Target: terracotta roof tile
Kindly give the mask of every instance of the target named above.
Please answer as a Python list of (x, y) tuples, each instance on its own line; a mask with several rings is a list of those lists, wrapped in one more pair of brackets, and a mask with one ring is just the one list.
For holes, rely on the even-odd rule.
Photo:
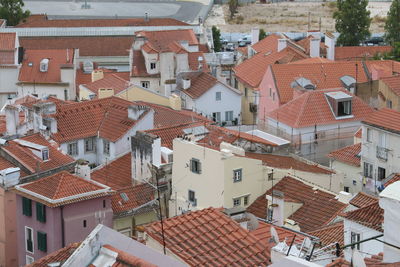
[(400, 112), (391, 109), (385, 108), (382, 109), (374, 112), (368, 117), (364, 120), (363, 119), (363, 123), (369, 125), (383, 129), (392, 132), (399, 134), (400, 132)]
[(279, 52), (261, 52), (246, 60), (234, 68), (235, 77), (247, 85), (253, 88), (257, 88), (262, 80), (263, 77), (266, 72), (269, 65), (282, 62), (283, 63), (287, 63), (306, 58), (308, 57), (307, 55), (290, 46)]
[[(117, 193), (113, 195), (111, 199), (112, 201), (112, 207), (114, 214), (120, 214), (124, 212), (128, 212), (133, 209), (138, 208), (154, 200), (155, 189), (147, 183), (142, 183), (144, 184), (133, 185), (117, 190)], [(127, 200), (123, 198), (126, 196)]]
[[(14, 64), (15, 60), (15, 49), (16, 33), (0, 33), (0, 65), (3, 64)], [(0, 25), (1, 27), (1, 23), (0, 21)]]
[[(22, 82), (37, 83), (57, 83), (61, 82), (61, 67), (73, 63), (74, 53), (73, 49), (53, 50), (29, 50), (31, 49), (25, 51), (24, 60), (23, 59), (18, 79), (18, 81)], [(40, 72), (40, 62), (44, 59), (49, 59), (48, 67), (48, 71), (44, 72)]]
[[(9, 168), (16, 168), (17, 166), (4, 158), (5, 157), (0, 157), (0, 170), (3, 170)], [(26, 173), (22, 170), (20, 170), (20, 177), (24, 177), (28, 175), (27, 173)]]
[(391, 184), (395, 182), (400, 181), (400, 174), (396, 173), (397, 174), (394, 174), (392, 178), (384, 184), (385, 188)]
[(134, 40), (134, 36), (90, 36), (68, 37), (62, 37), (59, 36), (55, 37), (19, 37), (21, 46), (27, 49), (68, 49), (75, 48), (79, 49), (79, 55), (84, 57), (97, 56), (128, 56), (129, 52)]
[(325, 226), (319, 229), (308, 233), (309, 234), (315, 236), (319, 238), (322, 246), (326, 246), (331, 244), (334, 243), (338, 243), (341, 245), (339, 246), (344, 246), (344, 226), (343, 221), (341, 221), (327, 226)]
[(278, 40), (283, 38), (282, 36), (275, 34), (271, 34), (258, 42), (252, 45), (252, 48), (258, 53), (265, 53), (269, 52), (272, 53), (277, 52), (278, 46)]
[(320, 63), (329, 63), (334, 62), (330, 60), (325, 58), (318, 57), (314, 57), (312, 58), (308, 58), (300, 60), (293, 62), (287, 63), (290, 64), (303, 64)]
[(343, 216), (344, 218), (355, 222), (363, 225), (369, 228), (371, 228), (381, 232), (383, 232), (382, 223), (383, 225), (384, 217), (384, 211), (379, 205), (379, 203), (380, 202), (376, 201), (371, 204), (358, 209), (353, 211), (346, 212)]
[(199, 68), (199, 58), (202, 58), (202, 67), (201, 71), (205, 72), (209, 72), (210, 71), (206, 61), (205, 58), (204, 53), (200, 51), (201, 52), (190, 52), (188, 55), (189, 66), (190, 70), (195, 71), (197, 71)]
[(341, 61), (343, 62), (320, 63), (298, 64), (276, 64), (271, 66), (272, 73), (274, 75), (279, 97), (281, 103), (286, 103), (293, 99), (293, 92), (294, 90), (291, 86), (292, 82), (299, 78), (305, 78), (311, 81), (315, 85), (317, 90), (333, 88), (339, 88), (343, 86), (340, 78), (346, 75), (357, 77), (358, 83), (363, 83), (369, 81), (361, 62), (351, 62)]
[(391, 51), (393, 47), (389, 46), (344, 46), (342, 47), (335, 47), (335, 60), (362, 60), (369, 59), (373, 58), (376, 54), (383, 54)]
[(45, 15), (32, 15), (23, 22), (15, 26), (21, 28), (27, 27), (31, 28), (42, 27), (63, 27), (61, 28), (70, 27), (121, 27), (144, 26), (185, 26), (189, 24), (183, 22), (175, 19), (169, 18), (151, 18), (147, 21), (143, 18), (104, 19), (50, 19)]
[(400, 76), (394, 76), (390, 77), (386, 77), (381, 79), (381, 81), (389, 87), (396, 95), (400, 96)]
[(355, 133), (354, 137), (361, 139), (362, 137), (362, 127), (360, 127), (358, 131)]
[[(54, 116), (56, 118), (58, 131), (52, 135), (55, 140), (61, 143), (73, 140), (90, 137), (99, 136), (108, 140), (114, 142), (120, 138), (138, 122), (128, 118), (128, 107), (135, 104), (129, 101), (114, 96), (110, 97), (60, 106)], [(147, 114), (148, 110), (143, 113)]]
[(378, 198), (374, 196), (370, 195), (367, 194), (363, 192), (360, 192), (352, 198), (349, 203), (350, 204), (358, 208), (362, 208), (370, 205), (377, 202), (378, 200)]
[(257, 229), (256, 229), (250, 232), (257, 238), (266, 246), (268, 246), (272, 237), (271, 232), (271, 227), (274, 227), (277, 233), (279, 238), (279, 242), (283, 242), (284, 240), (289, 245), (293, 238), (296, 234), (295, 241), (295, 243), (302, 243), (302, 242), (306, 236), (293, 231), (287, 228), (277, 226), (270, 223), (260, 221), (259, 220)]
[(103, 245), (103, 247), (111, 250), (118, 253), (116, 260), (110, 267), (157, 267), (157, 266), (146, 261), (138, 257), (132, 255), (116, 248), (106, 244), (107, 245)]
[(79, 247), (80, 243), (71, 243), (65, 247), (53, 252), (50, 254), (42, 258), (37, 260), (33, 263), (29, 265), (24, 266), (26, 267), (48, 267), (48, 264), (56, 262), (60, 262), (62, 265), (75, 251), (75, 250)]
[(95, 198), (111, 195), (112, 191), (107, 189), (107, 187), (100, 184), (71, 174), (66, 171), (62, 171), (53, 175), (18, 186), (15, 187), (17, 193), (29, 197), (50, 207), (56, 207), (58, 206)]
[(293, 220), (299, 224), (301, 231), (306, 232), (314, 231), (331, 222), (346, 206), (346, 204), (342, 203), (337, 200), (335, 195), (319, 189), (314, 190), (313, 187), (291, 177), (284, 177), (271, 189), (259, 197), (248, 207), (247, 211), (260, 218), (266, 218), (267, 205), (266, 194), (270, 195), (274, 189), (283, 192), (285, 197), (287, 196), (302, 202), (303, 204), (300, 208), (293, 213), (288, 218)]
[[(276, 109), (269, 113), (267, 116), (289, 126), (294, 128), (313, 127), (316, 125), (321, 125), (334, 124), (352, 121), (361, 121), (370, 115), (373, 111), (373, 109), (359, 98), (353, 95), (346, 90), (342, 89), (329, 89), (327, 90), (307, 91), (298, 97)], [(352, 96), (352, 113), (353, 117), (345, 119), (336, 119), (326, 98), (325, 93), (334, 92), (338, 92), (340, 91)]]
[(4, 151), (12, 157), (19, 162), (25, 167), (32, 173), (34, 173), (49, 170), (63, 166), (74, 162), (75, 160), (69, 156), (61, 152), (57, 144), (51, 143), (39, 134), (34, 134), (32, 135), (26, 136), (19, 139), (19, 140), (26, 141), (36, 144), (48, 147), (49, 151), (49, 160), (44, 161), (40, 158), (34, 154), (30, 148), (15, 140), (13, 141), (9, 141), (7, 145), (3, 147)]
[(348, 146), (347, 146), (332, 152), (328, 154), (328, 158), (329, 157), (342, 162), (356, 166), (360, 166), (361, 158), (360, 160), (361, 147), (361, 143), (360, 143), (352, 145)]
[[(312, 35), (309, 35), (309, 36), (303, 39), (296, 42), (296, 44), (304, 48), (306, 54), (310, 54), (310, 40), (316, 37)], [(321, 55), (325, 55), (326, 53), (326, 47), (324, 43), (322, 42), (320, 42), (320, 53)]]
[(201, 96), (219, 82), (218, 81), (218, 80), (210, 74), (202, 72), (187, 72), (189, 73), (184, 73), (182, 76), (183, 79), (189, 79), (190, 81), (190, 86), (188, 89), (184, 89), (180, 87), (178, 87), (182, 92), (182, 93), (186, 94), (192, 98), (195, 99), (199, 98)]
[(114, 91), (114, 95), (126, 89), (129, 85), (129, 80), (125, 80), (119, 76), (115, 74), (110, 74), (112, 75), (107, 75), (102, 79), (90, 83), (84, 84), (84, 86), (97, 95), (100, 89), (113, 89)]
[[(373, 255), (369, 257), (364, 258), (364, 261), (367, 267), (400, 267), (400, 262), (391, 263), (387, 263), (383, 262), (383, 253), (379, 253), (378, 255)], [(326, 266), (327, 267), (351, 267), (354, 265), (342, 258), (339, 258), (334, 261)]]
[(158, 77), (161, 75), (159, 74), (148, 74), (145, 64), (145, 60), (143, 54), (141, 50), (133, 50), (132, 63), (131, 77)]
[(320, 167), (316, 164), (309, 164), (305, 162), (296, 159), (290, 156), (283, 156), (279, 155), (267, 154), (256, 153), (246, 152), (246, 157), (262, 160), (266, 165), (274, 168), (287, 169), (291, 169), (308, 172), (324, 174), (331, 174), (335, 171), (330, 170)]
[(399, 75), (400, 73), (400, 62), (395, 61), (391, 60), (368, 60), (363, 62), (363, 63), (366, 67), (367, 68), (372, 80), (377, 80), (386, 77), (390, 77), (394, 75)]
[[(167, 249), (191, 266), (267, 266), (270, 262), (270, 255), (267, 249), (257, 238), (219, 210), (214, 208), (209, 208), (166, 219), (164, 222), (164, 229)], [(161, 226), (159, 222), (148, 225), (145, 229), (146, 233), (158, 242), (162, 243), (161, 230)]]

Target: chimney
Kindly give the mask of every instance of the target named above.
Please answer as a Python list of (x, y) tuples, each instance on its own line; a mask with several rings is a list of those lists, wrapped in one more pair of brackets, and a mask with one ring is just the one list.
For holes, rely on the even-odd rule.
[(267, 221), (272, 221), (275, 225), (279, 226), (283, 226), (284, 222), (284, 215), (285, 217), (284, 210), (284, 196), (283, 192), (275, 190), (272, 191), (273, 196), (271, 195), (266, 195), (267, 205)]
[(322, 41), (318, 38), (311, 38), (310, 41), (310, 57), (320, 57), (320, 41)]
[[(400, 254), (397, 248), (393, 247), (395, 246), (400, 247), (400, 235), (396, 234), (396, 230), (399, 226), (400, 208), (400, 180), (391, 184), (380, 193), (379, 198), (379, 203), (380, 207), (384, 210), (384, 223), (383, 227), (384, 231), (384, 236), (383, 238), (385, 242), (383, 252), (383, 261), (386, 263), (392, 263), (400, 261)], [(394, 245), (392, 246), (386, 244), (388, 244)]]
[(339, 202), (341, 202), (345, 204), (349, 204), (350, 199), (351, 201), (352, 196), (353, 195), (347, 192), (341, 191), (340, 191), (338, 196), (336, 197)]
[(19, 183), (20, 173), (20, 168), (16, 167), (17, 168), (7, 168), (0, 171), (0, 184), (3, 184), (6, 189), (10, 187), (12, 187), (18, 184)]
[(329, 32), (328, 31), (325, 35), (325, 44), (327, 47), (327, 59), (334, 61), (335, 59), (335, 38), (333, 34)]
[(87, 180), (90, 180), (91, 178), (91, 170), (89, 164), (89, 162), (84, 160), (79, 160), (78, 159), (77, 164), (75, 167), (75, 174), (78, 176)]
[(132, 105), (128, 107), (128, 118), (132, 120), (138, 120), (141, 115), (148, 109), (146, 106), (134, 105)]
[(183, 78), (182, 81), (182, 88), (185, 90), (190, 88), (191, 86), (191, 80), (188, 78)]
[(149, 16), (149, 15), (146, 11), (144, 19), (147, 23), (150, 19)]
[(259, 40), (259, 32), (260, 32), (259, 28), (252, 28), (251, 33), (251, 45), (252, 45), (258, 42)]
[(94, 82), (100, 80), (104, 78), (104, 75), (103, 70), (93, 70), (91, 74), (91, 81)]
[(6, 121), (6, 127), (7, 135), (15, 135), (17, 132), (17, 126), (19, 122), (19, 113), (17, 108), (13, 106), (9, 105), (7, 105), (5, 109)]
[(175, 110), (181, 110), (182, 106), (182, 102), (180, 96), (179, 96), (175, 94), (171, 94), (169, 98), (170, 108), (171, 108)]
[(109, 97), (114, 95), (114, 89), (112, 88), (99, 88), (98, 95), (98, 97), (99, 99)]
[(287, 39), (278, 39), (278, 52), (279, 52), (286, 48), (287, 46)]

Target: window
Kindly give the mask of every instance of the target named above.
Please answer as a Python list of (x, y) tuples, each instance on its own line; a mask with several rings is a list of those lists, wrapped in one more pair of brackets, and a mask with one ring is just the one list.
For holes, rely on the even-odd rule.
[(385, 179), (386, 177), (385, 171), (386, 172), (385, 168), (378, 167), (378, 180), (380, 180), (380, 181)]
[(198, 159), (194, 159), (194, 158), (190, 160), (190, 168), (191, 172), (199, 174), (201, 173), (201, 163)]
[(269, 95), (271, 98), (272, 94), (272, 88), (269, 88)]
[(219, 112), (214, 112), (213, 114), (212, 112), (212, 117), (213, 121), (218, 122), (222, 121), (221, 120), (221, 113)]
[(103, 150), (104, 154), (105, 154), (109, 155), (110, 153), (110, 142), (107, 140), (103, 139)]
[(387, 148), (386, 139), (386, 133), (380, 132), (379, 135), (379, 146), (383, 148)]
[(38, 250), (45, 252), (47, 252), (47, 234), (39, 231), (37, 233), (37, 242)]
[(275, 91), (273, 94), (273, 98), (272, 96), (274, 102), (275, 100)]
[(46, 206), (38, 202), (36, 202), (36, 219), (41, 222), (44, 223), (46, 222)]
[(34, 258), (30, 256), (26, 255), (26, 265), (32, 264), (34, 262)]
[(150, 69), (152, 70), (156, 69), (156, 63), (150, 63)]
[(233, 111), (226, 111), (225, 114), (225, 121), (233, 121)]
[(234, 170), (233, 173), (233, 182), (240, 182), (242, 179), (242, 169), (236, 169), (238, 170)]
[(355, 180), (353, 180), (352, 184), (353, 182), (353, 186), (356, 186), (357, 185), (357, 181)]
[(145, 88), (149, 88), (150, 86), (150, 82), (148, 81), (141, 81), (141, 86)]
[(367, 129), (367, 142), (372, 142), (372, 130), (368, 128)]
[(68, 146), (68, 152), (67, 150), (68, 155), (78, 155), (78, 143), (76, 142), (72, 143), (69, 143)]
[(83, 220), (83, 227), (86, 228), (87, 226), (87, 221), (85, 220)]
[(387, 100), (386, 103), (387, 108), (390, 108), (391, 110), (392, 106), (392, 101), (391, 100)]
[(345, 192), (349, 192), (350, 190), (348, 189), (350, 188), (345, 186), (344, 189)]
[(49, 150), (48, 149), (44, 149), (43, 151), (42, 149), (42, 160), (47, 161), (45, 160), (49, 160)]
[(103, 200), (103, 208), (106, 208), (106, 200)]
[(220, 101), (221, 99), (221, 92), (216, 92), (216, 101)]
[(233, 205), (234, 207), (242, 205), (241, 204), (241, 198), (236, 198), (234, 199), (233, 200)]
[(243, 203), (245, 206), (249, 204), (249, 196), (245, 196), (243, 199)]
[(32, 228), (26, 227), (25, 228), (25, 241), (26, 251), (29, 252), (33, 253), (33, 232)]
[(23, 211), (23, 215), (28, 216), (32, 216), (32, 203), (31, 199), (30, 199), (23, 197), (22, 199)]
[(338, 105), (337, 116), (346, 116), (351, 115), (351, 100), (347, 100), (349, 101), (342, 101), (338, 102)]
[(373, 165), (369, 163), (365, 162), (364, 163), (364, 167), (363, 172), (365, 177), (372, 178)]
[(188, 200), (192, 205), (193, 207), (197, 206), (197, 200), (195, 196), (195, 192), (191, 190), (189, 190), (188, 193)]
[[(360, 234), (353, 232), (351, 232), (351, 244), (361, 241), (361, 237)], [(360, 242), (359, 244), (353, 245), (352, 246), (353, 249), (356, 248), (359, 250), (360, 250)]]
[(68, 100), (68, 91), (66, 90), (64, 90), (64, 100)]
[(95, 151), (95, 139), (93, 138), (88, 138), (84, 140), (85, 142), (85, 152), (91, 152)]
[(248, 95), (248, 90), (245, 86), (244, 90), (245, 88), (244, 93), (245, 97), (249, 96)]

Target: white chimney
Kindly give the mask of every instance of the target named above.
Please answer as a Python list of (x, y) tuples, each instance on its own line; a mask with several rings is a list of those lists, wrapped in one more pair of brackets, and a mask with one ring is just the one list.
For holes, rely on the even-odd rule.
[(345, 204), (349, 204), (350, 201), (352, 197), (352, 194), (349, 193), (344, 191), (340, 191), (336, 198), (337, 198), (338, 201), (341, 202)]
[(49, 59), (45, 58), (46, 59), (42, 59), (40, 63), (40, 72), (46, 72), (48, 71)]
[(0, 171), (0, 184), (4, 185), (5, 188), (13, 187), (19, 183), (20, 173), (20, 168), (16, 167), (14, 168), (7, 168)]
[(278, 52), (279, 52), (286, 48), (287, 46), (287, 39), (278, 39)]
[(87, 180), (90, 180), (91, 178), (91, 170), (89, 164), (89, 162), (87, 161), (79, 162), (79, 160), (77, 164), (75, 167), (75, 174), (78, 176)]
[(138, 120), (141, 115), (147, 110), (147, 108), (146, 106), (132, 105), (128, 107), (128, 118), (132, 120)]
[(310, 57), (320, 57), (320, 41), (322, 41), (318, 38), (311, 38), (310, 41)]
[[(400, 247), (400, 235), (396, 234), (397, 230), (399, 229), (400, 207), (400, 181), (398, 181), (393, 183), (383, 190), (380, 194), (379, 204), (382, 209), (384, 209), (384, 223), (383, 227), (384, 231), (384, 242), (385, 240), (383, 255), (383, 262), (388, 263), (400, 262), (400, 254), (397, 248), (392, 247), (395, 246)], [(389, 244), (393, 245), (393, 246), (387, 245), (385, 244)]]
[[(269, 195), (266, 195), (267, 205), (267, 220), (272, 220), (273, 223), (278, 226), (283, 226), (284, 222), (284, 199), (283, 192), (273, 190), (272, 195), (273, 193), (273, 197)], [(272, 218), (271, 215), (268, 219), (268, 217), (271, 213), (272, 211)]]
[(259, 40), (259, 32), (260, 32), (259, 28), (252, 28), (251, 33), (251, 45), (252, 45), (258, 42)]
[(7, 135), (15, 135), (17, 132), (17, 126), (19, 122), (19, 115), (18, 110), (16, 107), (9, 105), (7, 105), (5, 109), (6, 121), (6, 127)]
[(334, 61), (335, 59), (335, 38), (333, 34), (329, 32), (325, 34), (325, 44), (327, 47), (327, 59)]
[(187, 78), (183, 78), (185, 79), (182, 79), (182, 88), (185, 90), (190, 88), (191, 84), (191, 80)]

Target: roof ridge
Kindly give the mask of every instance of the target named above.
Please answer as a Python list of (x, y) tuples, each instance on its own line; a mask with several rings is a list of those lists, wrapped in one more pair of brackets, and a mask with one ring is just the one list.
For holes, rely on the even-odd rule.
[[(294, 125), (298, 127), (300, 125), (300, 121), (301, 115), (302, 115), (304, 111), (307, 106), (307, 103), (311, 96), (311, 92), (306, 92), (301, 95), (304, 96), (305, 100), (304, 98), (301, 108), (298, 113), (297, 118)], [(297, 101), (301, 101), (300, 97), (292, 100), (300, 99)]]
[[(59, 195), (58, 194), (61, 190), (62, 183), (64, 182), (65, 174), (65, 173), (63, 170), (61, 173), (61, 176), (59, 177), (57, 186), (55, 191), (53, 195), (52, 196), (52, 200), (55, 196)], [(53, 177), (55, 176), (51, 176), (49, 177)], [(57, 177), (56, 175), (55, 177)]]

